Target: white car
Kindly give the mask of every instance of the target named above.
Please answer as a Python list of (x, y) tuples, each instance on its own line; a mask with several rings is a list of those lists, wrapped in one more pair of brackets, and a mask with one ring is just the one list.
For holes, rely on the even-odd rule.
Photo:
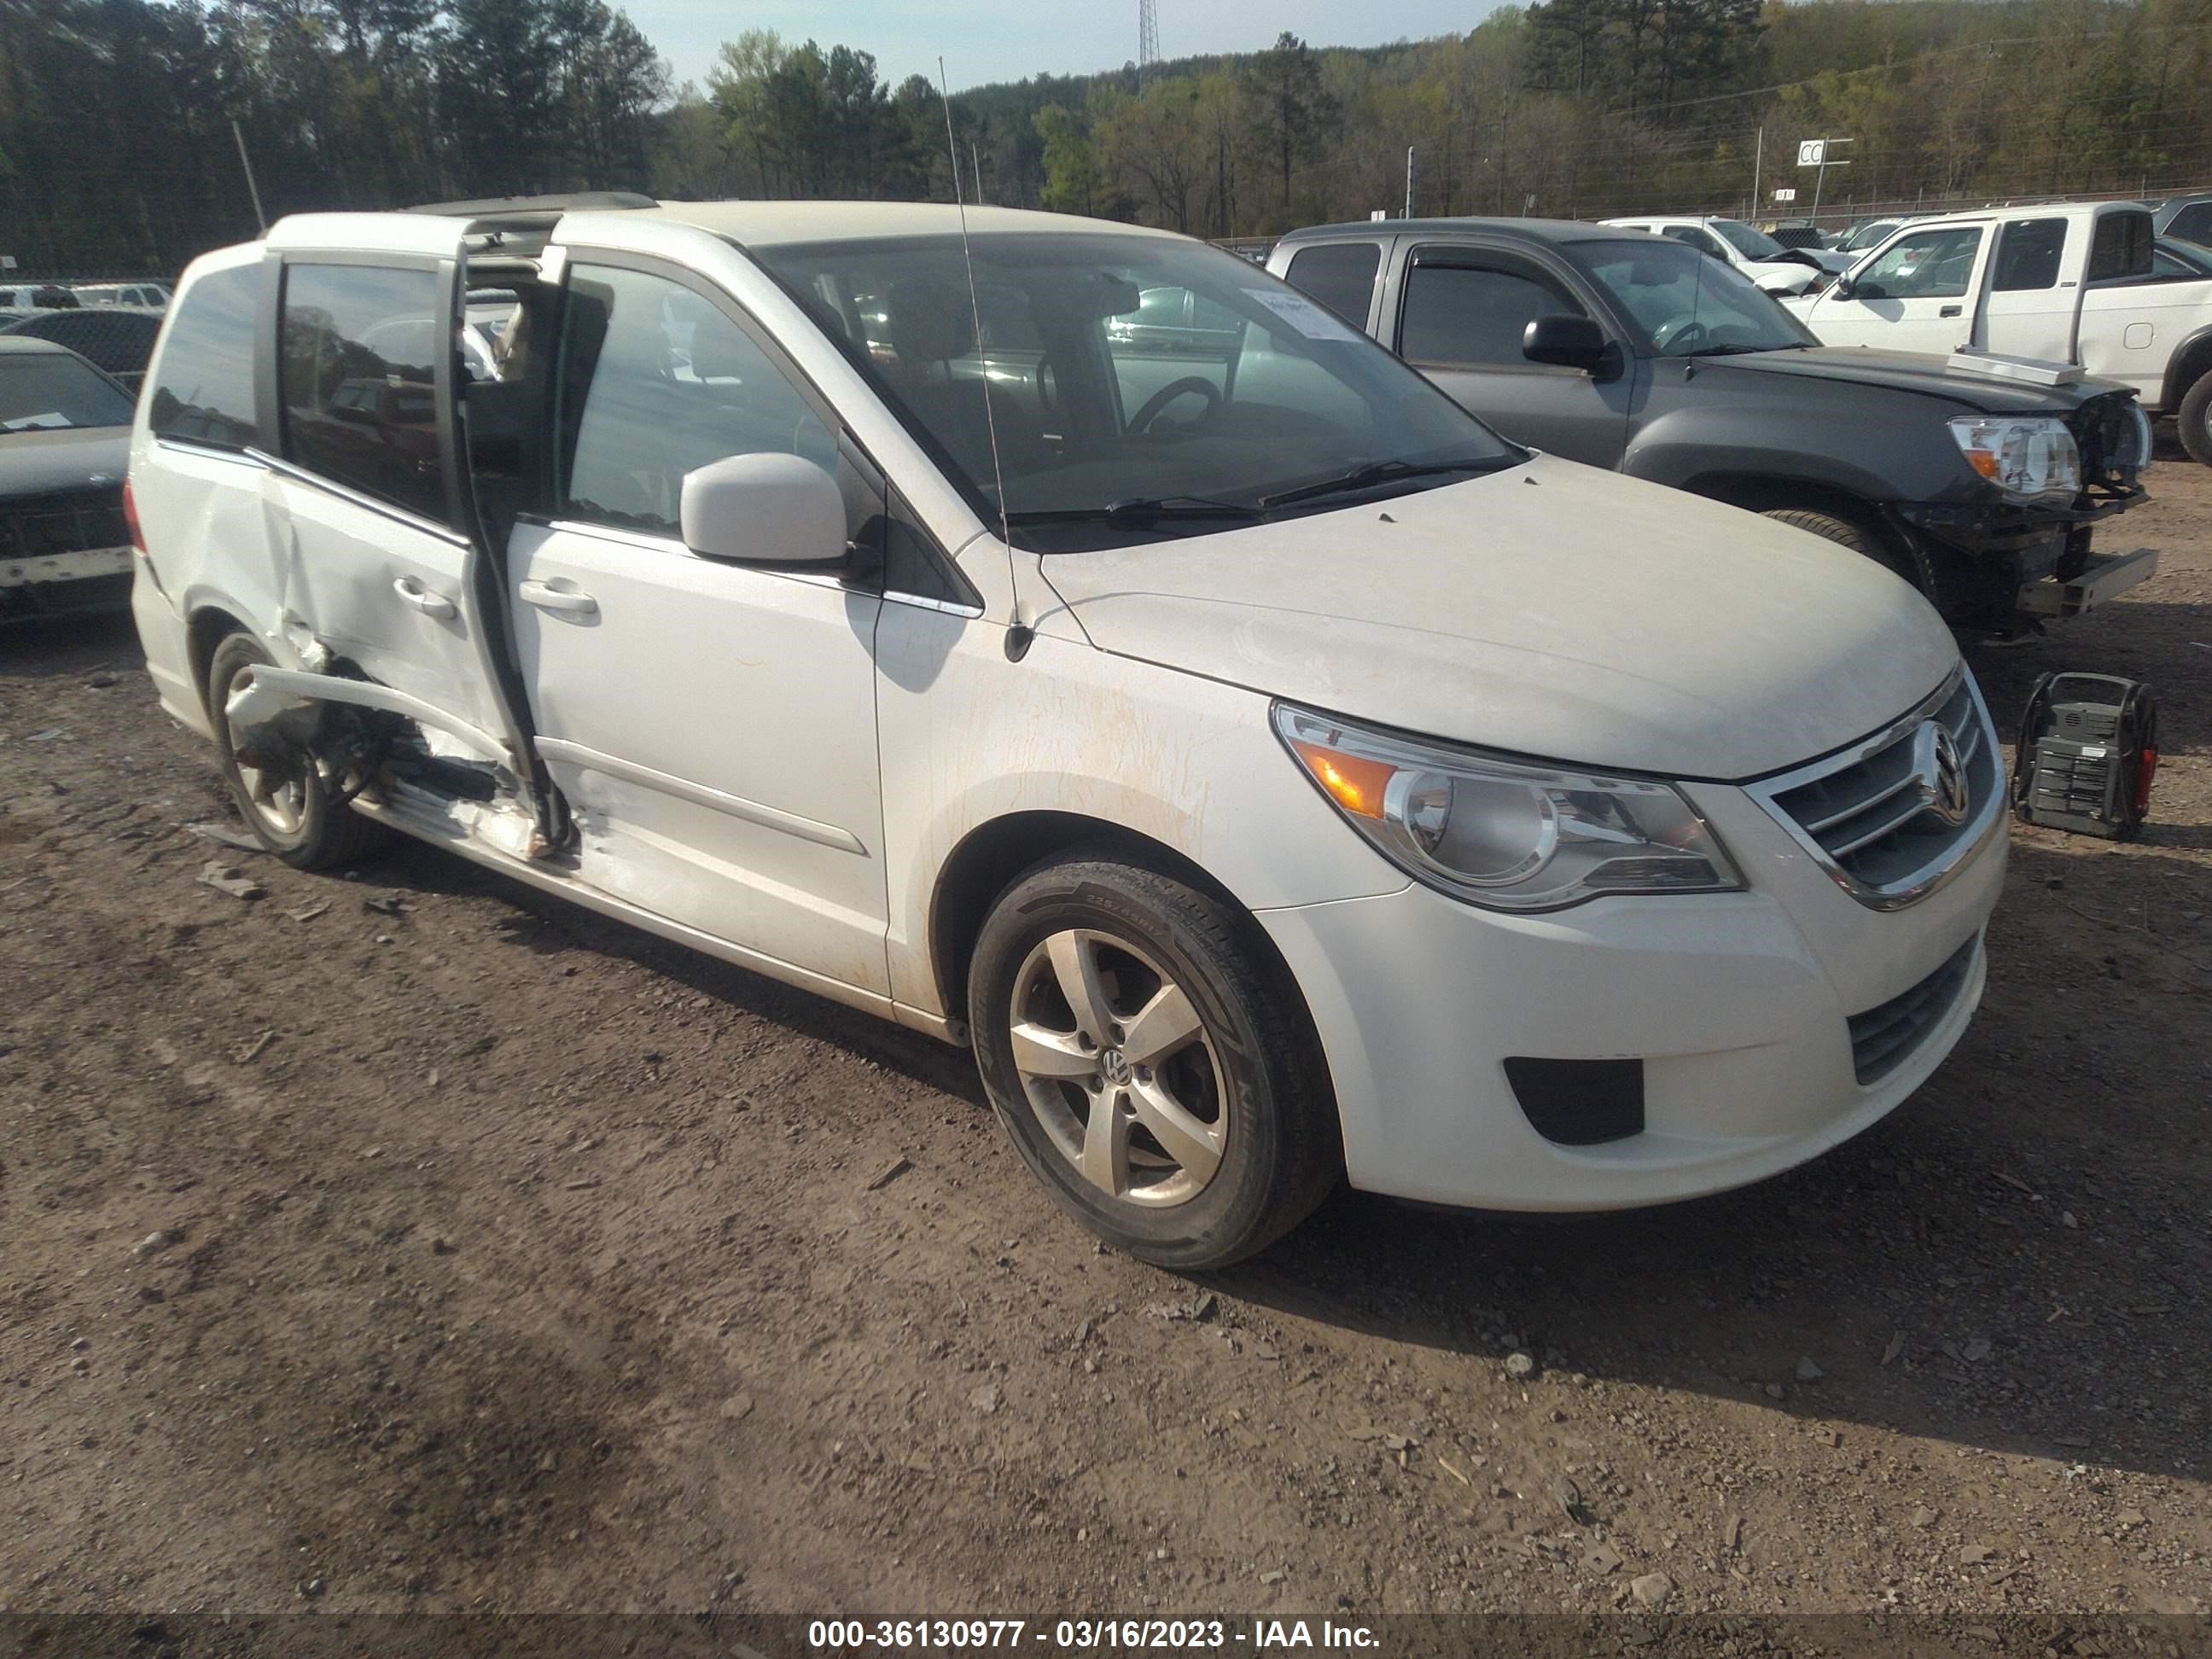
[[(1909, 586), (1866, 559), (1743, 512), (1516, 448), (1328, 312), (1240, 258), (1178, 236), (1053, 215), (971, 210), (973, 290), (956, 210), (927, 204), (724, 203), (507, 216), (489, 253), (465, 216), (297, 216), (187, 272), (138, 409), (130, 484), (143, 542), (133, 606), (163, 707), (209, 738), (256, 836), (297, 866), (335, 865), (398, 829), (611, 916), (972, 1049), (1018, 1152), (1059, 1203), (1119, 1247), (1186, 1269), (1235, 1261), (1291, 1228), (1337, 1182), (1446, 1204), (1569, 1212), (1675, 1200), (1770, 1176), (1860, 1132), (1908, 1097), (1956, 1042), (1977, 1005), (2008, 834), (1998, 744), (1949, 633)], [(459, 327), (463, 285), (515, 295), (501, 379), (376, 353), (372, 335), (435, 341)], [(1179, 287), (1212, 325), (1177, 347), (1117, 346), (1108, 323)], [(981, 313), (1025, 367), (1006, 376), (975, 338)]]
[(82, 307), (121, 307), (159, 311), (166, 308), (170, 297), (167, 284), (149, 282), (138, 283), (75, 285), (71, 289)]
[(1657, 234), (1680, 240), (1737, 268), (1765, 291), (1779, 295), (1795, 295), (1815, 291), (1850, 263), (1848, 257), (1831, 250), (1787, 248), (1766, 234), (1743, 222), (1716, 216), (1646, 216), (1601, 221), (1605, 225)]

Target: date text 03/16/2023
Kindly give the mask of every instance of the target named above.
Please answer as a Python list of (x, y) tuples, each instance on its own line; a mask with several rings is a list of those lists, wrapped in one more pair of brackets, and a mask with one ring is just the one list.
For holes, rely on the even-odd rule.
[(827, 1620), (809, 1621), (806, 1635), (810, 1650), (1018, 1649), (1026, 1645), (1048, 1645), (1055, 1650), (1249, 1649), (1257, 1650), (1370, 1650), (1380, 1644), (1376, 1632), (1360, 1624), (1298, 1618), (1256, 1620), (1108, 1618), (1103, 1619)]

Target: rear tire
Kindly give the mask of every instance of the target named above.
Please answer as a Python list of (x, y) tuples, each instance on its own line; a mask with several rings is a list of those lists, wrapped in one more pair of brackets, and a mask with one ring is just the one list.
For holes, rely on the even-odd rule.
[(2212, 467), (2212, 369), (2199, 377), (2183, 398), (2176, 413), (2179, 437), (2188, 454), (2197, 462)]
[(1875, 561), (1905, 581), (1932, 604), (1939, 602), (1936, 573), (1923, 550), (1909, 544), (1897, 544), (1867, 526), (1816, 509), (1767, 509), (1761, 516), (1807, 531)]
[(223, 711), (238, 683), (250, 668), (274, 665), (273, 659), (253, 636), (240, 630), (224, 638), (214, 651), (208, 672), (208, 705), (223, 775), (242, 818), (264, 847), (286, 863), (301, 870), (316, 870), (357, 861), (384, 844), (391, 832), (344, 805), (334, 805), (322, 773), (304, 749), (257, 767), (241, 765), (235, 749), (236, 735)]
[(1099, 1237), (1133, 1255), (1170, 1269), (1202, 1272), (1255, 1255), (1304, 1219), (1341, 1178), (1340, 1133), (1319, 1044), (1286, 975), (1267, 957), (1249, 916), (1183, 880), (1098, 848), (1067, 855), (1024, 875), (997, 902), (977, 939), (969, 980), (969, 1017), (978, 1064), (994, 1107), (1024, 1162), (1062, 1206)]

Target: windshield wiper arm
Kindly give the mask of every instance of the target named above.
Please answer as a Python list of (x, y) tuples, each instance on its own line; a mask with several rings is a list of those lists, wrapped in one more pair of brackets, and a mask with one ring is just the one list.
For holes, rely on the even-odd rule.
[(1514, 464), (1510, 455), (1428, 464), (1417, 464), (1395, 459), (1366, 464), (1337, 477), (1261, 497), (1257, 505), (1265, 509), (1336, 494), (1352, 492), (1407, 478), (1448, 473), (1492, 471)]
[(1024, 511), (1009, 514), (1009, 522), (1017, 526), (1091, 522), (1142, 526), (1164, 520), (1231, 519), (1247, 521), (1256, 520), (1265, 516), (1260, 507), (1196, 496), (1126, 497), (1099, 507)]

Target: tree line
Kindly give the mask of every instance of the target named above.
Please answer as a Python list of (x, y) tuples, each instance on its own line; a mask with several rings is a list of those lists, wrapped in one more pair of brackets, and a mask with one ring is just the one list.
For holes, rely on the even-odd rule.
[(626, 15), (597, 0), (0, 0), (0, 246), (32, 271), (172, 271), (194, 252), (254, 233), (241, 142), (271, 219), (283, 212), (584, 188), (633, 188), (671, 198), (826, 197), (983, 200), (1139, 221), (1213, 237), (1246, 237), (1406, 207), (1409, 146), (1414, 211), (1594, 216), (1637, 210), (1771, 211), (1774, 187), (1813, 185), (1793, 164), (1801, 137), (1852, 138), (1821, 184), (1826, 210), (2099, 191), (2153, 194), (2212, 179), (2212, 0), (1546, 0), (1492, 10), (1463, 33), (1367, 49), (1322, 48), (1285, 33), (1263, 52), (973, 87), (946, 100), (920, 75), (892, 83), (866, 47), (745, 31), (725, 45), (703, 84), (681, 84)]

